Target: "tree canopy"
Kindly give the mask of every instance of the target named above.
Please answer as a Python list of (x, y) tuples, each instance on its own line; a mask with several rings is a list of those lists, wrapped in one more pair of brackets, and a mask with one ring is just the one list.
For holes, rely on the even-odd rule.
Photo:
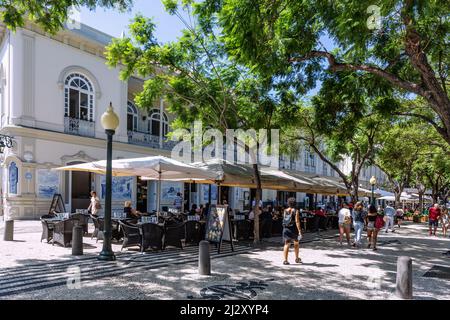
[[(317, 85), (317, 81), (324, 81), (341, 73), (349, 74), (364, 81), (371, 95), (393, 100), (398, 98), (409, 99), (423, 98), (426, 107), (433, 112), (433, 117), (418, 115), (421, 119), (430, 122), (446, 142), (450, 144), (450, 100), (448, 94), (448, 77), (450, 53), (449, 38), (450, 22), (448, 18), (450, 3), (441, 1), (388, 0), (378, 1), (376, 6), (371, 0), (352, 1), (292, 0), (206, 0), (197, 4), (196, 9), (201, 25), (210, 28), (221, 28), (223, 40), (230, 55), (259, 72), (276, 79), (279, 86), (289, 86), (301, 95)], [(416, 116), (415, 105), (411, 104), (401, 113)], [(390, 116), (398, 113), (398, 104), (391, 104), (388, 109)], [(325, 37), (332, 41), (334, 48), (330, 49), (323, 44)], [(345, 81), (345, 77), (339, 77), (336, 81)]]
[(14, 30), (18, 27), (23, 27), (26, 20), (34, 22), (41, 26), (45, 31), (53, 33), (61, 29), (69, 17), (71, 8), (77, 8), (84, 6), (93, 11), (96, 7), (111, 8), (116, 8), (119, 10), (125, 10), (131, 7), (133, 0), (25, 0), (10, 0), (8, 1), (0, 1), (0, 13), (2, 22), (9, 28)]
[[(274, 116), (289, 99), (288, 95), (279, 96), (272, 89), (272, 84), (238, 63), (234, 60), (229, 58), (223, 44), (214, 30), (208, 30), (183, 19), (178, 10), (168, 5), (169, 12), (177, 14), (186, 26), (179, 40), (161, 45), (154, 36), (154, 24), (151, 19), (138, 15), (129, 26), (131, 36), (115, 40), (107, 47), (107, 57), (109, 65), (115, 67), (119, 65), (123, 66), (121, 74), (122, 79), (126, 79), (136, 73), (145, 79), (143, 91), (136, 95), (135, 101), (139, 107), (144, 108), (151, 106), (155, 100), (162, 97), (167, 103), (169, 112), (178, 115), (171, 127), (176, 128), (191, 128), (194, 121), (201, 120), (204, 126), (220, 130), (223, 136), (227, 129), (271, 129)], [(255, 140), (251, 141), (244, 146), (253, 164), (257, 192), (255, 204), (258, 204), (261, 197), (261, 187), (257, 162), (257, 156), (250, 147), (258, 141), (255, 135)], [(259, 239), (258, 226), (255, 226), (255, 241)], [(190, 4), (184, 7), (189, 13)], [(255, 208), (257, 214), (260, 210)]]

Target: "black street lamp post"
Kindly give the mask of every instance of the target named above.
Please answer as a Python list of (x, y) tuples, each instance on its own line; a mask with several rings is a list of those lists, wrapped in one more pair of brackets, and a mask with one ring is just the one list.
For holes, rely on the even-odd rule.
[(374, 207), (375, 205), (374, 188), (376, 184), (377, 181), (375, 176), (372, 176), (369, 182), (370, 182), (372, 188), (371, 189), (371, 203)]
[(111, 102), (110, 105), (102, 116), (101, 118), (101, 122), (107, 136), (107, 156), (105, 201), (104, 224), (104, 236), (103, 247), (98, 257), (99, 260), (108, 261), (114, 261), (116, 258), (111, 245), (112, 228), (111, 217), (112, 188), (112, 141), (115, 130), (119, 124), (119, 119), (116, 113), (115, 115)]

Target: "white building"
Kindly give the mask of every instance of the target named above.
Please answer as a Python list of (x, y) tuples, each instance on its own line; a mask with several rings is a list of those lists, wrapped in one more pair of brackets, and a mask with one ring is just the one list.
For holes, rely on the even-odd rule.
[[(53, 193), (61, 193), (68, 211), (88, 207), (90, 190), (96, 190), (103, 200), (104, 178), (100, 175), (78, 172), (62, 172), (51, 170), (56, 167), (106, 158), (106, 136), (99, 119), (111, 101), (121, 121), (114, 137), (113, 158), (125, 158), (159, 154), (169, 156), (173, 142), (166, 140), (165, 136), (170, 129), (170, 123), (173, 118), (167, 111), (163, 101), (155, 101), (153, 106), (148, 107), (149, 111), (138, 110), (132, 102), (135, 94), (142, 89), (143, 81), (134, 77), (125, 82), (119, 80), (119, 68), (108, 68), (103, 53), (106, 45), (111, 41), (111, 37), (97, 30), (81, 24), (79, 29), (64, 30), (53, 36), (43, 32), (33, 24), (27, 24), (26, 28), (19, 28), (14, 33), (2, 27), (0, 38), (0, 134), (14, 136), (14, 146), (10, 149), (5, 149), (1, 159), (2, 170), (1, 199), (3, 214), (15, 219), (36, 218), (48, 212)], [(155, 205), (155, 183), (141, 181), (135, 177), (115, 179), (113, 191), (113, 208), (121, 210), (124, 200), (132, 200), (139, 210), (152, 210)], [(176, 192), (180, 192), (193, 203), (207, 203), (208, 186), (190, 187), (181, 183), (163, 182), (162, 205), (171, 205)], [(295, 161), (282, 160), (282, 167), (332, 176), (332, 171), (313, 154), (304, 151)], [(242, 208), (251, 201), (251, 190), (238, 188), (224, 188), (223, 193), (227, 194), (228, 201), (233, 208)], [(282, 198), (276, 191), (264, 190), (263, 202)], [(297, 193), (297, 202), (305, 202), (305, 194)], [(371, 172), (362, 176), (362, 180), (367, 180), (378, 172)]]

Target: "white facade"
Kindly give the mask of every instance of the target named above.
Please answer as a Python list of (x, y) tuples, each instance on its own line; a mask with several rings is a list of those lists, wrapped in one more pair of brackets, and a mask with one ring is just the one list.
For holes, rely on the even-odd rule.
[[(75, 31), (63, 31), (55, 36), (45, 35), (32, 25), (14, 32), (3, 29), (0, 51), (0, 94), (1, 134), (14, 136), (14, 146), (2, 153), (2, 184), (1, 189), (3, 214), (14, 219), (36, 218), (48, 212), (53, 192), (62, 193), (67, 211), (85, 207), (86, 199), (81, 201), (73, 194), (80, 190), (85, 192), (84, 198), (88, 198), (89, 190), (96, 190), (102, 197), (102, 177), (98, 175), (85, 176), (51, 170), (56, 167), (73, 163), (104, 159), (106, 155), (104, 131), (99, 119), (111, 102), (121, 120), (114, 137), (113, 158), (120, 158), (162, 154), (169, 155), (168, 145), (163, 135), (167, 132), (170, 116), (165, 112), (163, 101), (156, 101), (149, 114), (135, 108), (135, 114), (129, 114), (129, 102), (142, 85), (142, 81), (133, 77), (128, 83), (119, 80), (119, 68), (109, 68), (102, 54), (104, 47), (110, 40), (107, 35), (85, 26)], [(125, 198), (136, 202), (137, 186), (135, 177), (122, 181), (125, 187), (117, 186), (123, 196), (115, 198), (114, 208), (122, 208)], [(135, 118), (135, 127), (128, 128), (130, 116)], [(155, 198), (148, 190), (147, 198)], [(83, 187), (78, 186), (82, 181)]]

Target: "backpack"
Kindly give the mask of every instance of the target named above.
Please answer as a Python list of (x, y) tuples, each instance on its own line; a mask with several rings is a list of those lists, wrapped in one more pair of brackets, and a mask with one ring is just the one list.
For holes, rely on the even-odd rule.
[(98, 201), (95, 203), (95, 209), (99, 210), (102, 209), (101, 203)]
[(384, 227), (385, 223), (384, 219), (381, 215), (377, 215), (375, 222), (375, 228), (380, 229)]
[(282, 223), (283, 227), (291, 227), (293, 224), (293, 220), (292, 218), (295, 213), (295, 210), (290, 210), (286, 209), (284, 212), (283, 219)]

